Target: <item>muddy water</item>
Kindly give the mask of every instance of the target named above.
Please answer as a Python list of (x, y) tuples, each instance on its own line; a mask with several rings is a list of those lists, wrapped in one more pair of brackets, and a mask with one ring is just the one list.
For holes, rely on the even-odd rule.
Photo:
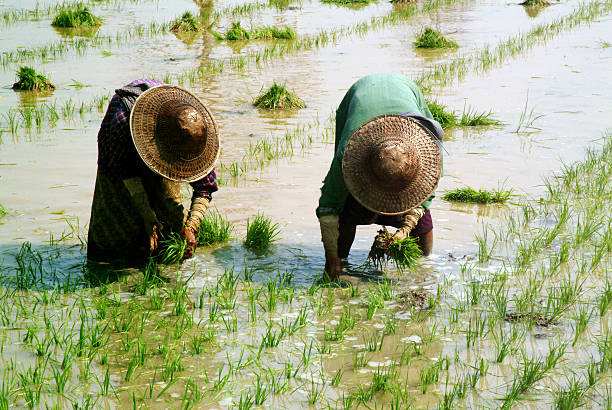
[[(488, 187), (503, 183), (521, 196), (536, 198), (543, 193), (540, 178), (559, 168), (560, 160), (569, 162), (583, 158), (583, 149), (609, 125), (611, 96), (607, 86), (611, 50), (599, 47), (599, 41), (609, 37), (609, 18), (561, 36), (521, 57), (483, 74), (469, 76), (459, 84), (432, 91), (442, 102), (459, 111), (466, 105), (481, 111), (491, 110), (505, 125), (491, 128), (448, 130), (446, 141), (445, 176), (441, 182), (439, 192), (465, 184)], [(450, 60), (456, 53), (419, 53), (410, 44), (422, 24), (437, 24), (463, 45), (459, 52), (468, 52), (481, 46), (569, 11), (575, 3), (554, 5), (532, 19), (518, 6), (487, 2), (466, 3), (399, 27), (373, 32), (363, 38), (344, 39), (321, 50), (305, 52), (263, 68), (249, 67), (241, 74), (223, 74), (190, 87), (212, 107), (223, 135), (223, 161), (241, 158), (249, 142), (318, 117), (322, 124), (351, 84), (365, 74), (382, 71), (398, 71), (414, 77), (431, 64)], [(255, 278), (258, 282), (279, 270), (292, 271), (299, 286), (308, 285), (324, 264), (314, 211), (321, 182), (328, 168), (333, 146), (321, 143), (319, 132), (312, 132), (315, 144), (296, 156), (226, 183), (216, 195), (213, 203), (237, 225), (237, 239), (226, 245), (199, 250), (195, 258), (182, 266), (183, 275), (197, 272), (190, 285), (193, 298), (217, 281), (218, 275), (233, 264), (238, 272), (246, 265), (256, 268)], [(10, 212), (0, 220), (1, 249), (13, 251), (25, 239), (43, 247), (52, 232), (55, 236), (68, 229), (63, 217), (78, 218), (82, 229), (87, 222), (95, 172), (95, 137), (102, 114), (87, 115), (72, 122), (61, 121), (52, 129), (12, 136), (4, 131), (0, 148), (0, 201)], [(88, 100), (143, 74), (157, 74), (189, 68), (198, 55), (221, 55), (233, 51), (208, 41), (186, 45), (167, 34), (135, 50), (133, 43), (118, 47), (106, 58), (97, 49), (42, 65), (62, 87), (40, 101), (58, 99)], [(459, 278), (459, 264), (476, 256), (473, 236), (483, 222), (497, 224), (513, 205), (492, 207), (455, 205), (436, 199), (433, 210), (436, 239), (435, 251), (415, 274), (401, 275), (389, 268), (388, 276), (399, 280), (399, 290), (423, 284), (431, 293), (442, 279)], [(250, 102), (262, 87), (280, 79), (306, 100), (309, 108), (281, 117), (252, 109)], [(282, 238), (269, 255), (254, 255), (240, 247), (247, 218), (262, 210), (282, 225)], [(324, 361), (324, 375), (331, 378), (364, 342), (359, 337), (347, 342)], [(398, 352), (385, 350), (372, 356), (364, 372), (345, 370), (350, 386), (369, 381), (373, 370)], [(219, 336), (235, 360), (241, 345), (255, 345), (261, 338), (262, 328), (254, 328), (243, 334)], [(361, 227), (350, 257), (353, 270), (363, 263), (376, 227)], [(415, 359), (416, 367), (424, 367), (441, 354), (454, 355), (454, 349), (466, 350), (463, 340), (453, 344), (432, 343), (425, 358)], [(544, 116), (533, 124), (542, 129), (527, 133), (514, 133), (529, 92), (528, 109)], [(336, 308), (327, 319), (315, 320), (304, 331), (304, 340), (322, 340), (322, 325), (329, 329), (340, 312)], [(281, 364), (288, 351), (299, 355), (301, 347), (292, 340), (265, 354), (267, 365)], [(218, 368), (225, 360), (225, 351), (217, 351), (205, 359), (186, 360), (185, 366)], [(405, 339), (420, 333), (418, 327), (401, 326), (398, 335), (390, 337), (384, 349), (394, 349)], [(58, 258), (62, 272), (83, 260), (78, 246)], [(483, 384), (497, 386), (497, 376), (510, 380), (515, 361), (497, 368)], [(345, 19), (375, 15), (390, 5), (380, 4), (355, 11), (342, 11)], [(290, 403), (305, 403), (308, 392), (302, 389), (269, 404), (291, 407)], [(473, 404), (485, 399), (492, 407), (505, 392), (505, 386), (473, 396)], [(2, 110), (19, 105), (20, 95), (6, 89), (1, 91), (0, 105)], [(233, 395), (235, 401), (246, 384), (254, 382), (251, 374), (235, 381)], [(306, 301), (301, 300), (273, 315), (274, 320), (291, 315)], [(545, 343), (533, 337), (525, 345), (529, 352), (543, 351)], [(329, 16), (330, 7), (318, 8), (316, 3), (304, 3), (302, 9)], [(381, 312), (374, 321), (362, 324), (364, 333), (378, 327), (383, 317)], [(305, 32), (333, 22), (313, 17)], [(66, 87), (72, 77), (93, 86), (81, 89)], [(418, 374), (409, 373), (411, 389), (418, 390)], [(435, 393), (416, 405), (433, 406), (436, 401)], [(244, 300), (238, 300), (238, 317), (245, 318)], [(225, 408), (231, 401), (223, 397), (212, 401)], [(330, 388), (325, 394), (333, 400), (342, 394)], [(141, 389), (151, 375), (147, 373), (136, 383)], [(12, 264), (10, 252), (2, 252), (4, 263)], [(121, 373), (114, 368), (113, 382), (119, 384)], [(183, 392), (176, 388), (169, 397), (178, 399)], [(10, 341), (21, 340), (20, 332), (10, 334)], [(12, 82), (8, 71), (2, 77), (6, 84)], [(122, 399), (129, 400), (129, 392), (123, 392)], [(567, 328), (552, 329), (560, 334)], [(582, 355), (594, 353), (586, 348)], [(464, 361), (471, 362), (470, 351)]]

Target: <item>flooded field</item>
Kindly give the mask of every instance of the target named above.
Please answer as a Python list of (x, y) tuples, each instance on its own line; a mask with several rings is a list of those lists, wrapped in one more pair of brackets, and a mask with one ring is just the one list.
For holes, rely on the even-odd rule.
[[(0, 408), (495, 408), (612, 408), (612, 287), (610, 276), (612, 241), (612, 95), (609, 72), (612, 65), (612, 2), (564, 0), (538, 7), (491, 0), (420, 0), (414, 3), (375, 1), (349, 5), (306, 0), (232, 1), (97, 0), (84, 3), (103, 23), (88, 31), (51, 27), (60, 3), (12, 0), (0, 2), (0, 200)], [(195, 257), (179, 264), (112, 270), (86, 263), (87, 232), (97, 165), (97, 131), (113, 91), (139, 77), (181, 85), (197, 95), (211, 110), (219, 126), (222, 153), (216, 169), (222, 184), (211, 203), (234, 227), (229, 241), (198, 248)], [(325, 261), (315, 209), (334, 150), (334, 112), (347, 89), (359, 78), (377, 72), (399, 72), (418, 82), (429, 102), (437, 101), (451, 111), (489, 113), (499, 125), (446, 128), (444, 171), (433, 205), (434, 251), (413, 270), (398, 270), (391, 262), (380, 271), (365, 263), (378, 226), (360, 227), (339, 287), (319, 283)], [(243, 246), (248, 221), (262, 213), (280, 226), (280, 237), (267, 252), (254, 253)], [(503, 204), (477, 205), (441, 200), (444, 192), (463, 187), (512, 189), (511, 199)], [(285, 85), (307, 104), (301, 110), (277, 111), (254, 108), (254, 99), (274, 82)], [(249, 29), (265, 26), (290, 27), (297, 36), (291, 40), (219, 41), (236, 22)], [(29, 66), (48, 76), (56, 89), (42, 92), (11, 90), (20, 66)], [(458, 43), (457, 49), (419, 50), (413, 44), (424, 27), (433, 27)], [(205, 28), (196, 34), (171, 33), (171, 22), (189, 10)]]

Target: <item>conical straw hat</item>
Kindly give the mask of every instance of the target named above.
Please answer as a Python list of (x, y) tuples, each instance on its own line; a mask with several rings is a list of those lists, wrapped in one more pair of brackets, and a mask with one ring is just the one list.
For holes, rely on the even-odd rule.
[(132, 109), (130, 117), (130, 126), (132, 138), (138, 153), (147, 166), (155, 172), (171, 180), (189, 182), (197, 181), (210, 172), (218, 159), (220, 143), (215, 122), (211, 113), (195, 95), (181, 87), (170, 85), (160, 85), (147, 90), (138, 97)]
[(382, 215), (395, 215), (404, 213), (427, 200), (436, 189), (442, 172), (442, 160), (440, 149), (429, 131), (417, 121), (409, 117), (398, 115), (382, 115), (373, 118), (360, 126), (349, 139), (344, 152), (342, 166), (345, 183), (352, 196), (367, 209)]

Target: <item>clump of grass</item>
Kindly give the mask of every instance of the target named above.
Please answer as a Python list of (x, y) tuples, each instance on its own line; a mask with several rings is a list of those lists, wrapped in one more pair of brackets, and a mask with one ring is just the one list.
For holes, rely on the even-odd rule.
[(292, 40), (296, 38), (297, 36), (294, 30), (290, 26), (285, 26), (281, 28), (274, 26), (266, 26), (255, 28), (248, 30), (241, 26), (241, 22), (235, 22), (227, 32), (225, 36), (218, 33), (213, 33), (217, 39), (222, 40), (234, 41), (247, 40), (262, 40), (279, 39)]
[(489, 204), (492, 203), (501, 203), (507, 201), (512, 194), (512, 190), (496, 189), (488, 190), (484, 189), (480, 189), (477, 191), (471, 187), (463, 187), (465, 188), (460, 188), (449, 191), (443, 195), (442, 199), (449, 201), (453, 201), (471, 203)]
[(6, 215), (8, 212), (5, 207), (1, 204), (0, 205), (0, 218)]
[(58, 13), (52, 21), (52, 26), (61, 28), (84, 27), (91, 27), (98, 26), (102, 23), (101, 19), (93, 15), (87, 7), (81, 3), (77, 3), (73, 5), (68, 5), (60, 9)]
[(551, 3), (546, 0), (526, 0), (518, 4), (529, 7), (543, 7), (551, 5)]
[(258, 214), (253, 221), (247, 220), (247, 230), (246, 237), (244, 241), (244, 247), (250, 250), (259, 252), (267, 250), (273, 242), (279, 239), (280, 229), (278, 223), (273, 223), (270, 218), (266, 217), (262, 214)]
[(368, 4), (372, 1), (370, 0), (321, 0), (322, 3), (332, 4), (345, 5), (354, 5), (352, 4), (359, 5)]
[(444, 128), (452, 127), (457, 125), (458, 121), (457, 115), (451, 111), (447, 111), (447, 107), (440, 103), (435, 100), (426, 102), (435, 120)]
[(479, 113), (469, 107), (464, 110), (458, 124), (460, 126), (483, 126), (500, 125), (503, 123), (497, 119), (491, 118), (492, 112), (490, 111), (486, 113)]
[(178, 18), (173, 21), (171, 26), (170, 31), (177, 32), (198, 32), (201, 28), (201, 24), (195, 16), (193, 16), (191, 12), (188, 11), (183, 14), (181, 18)]
[(39, 74), (31, 67), (21, 66), (17, 73), (17, 77), (18, 81), (13, 84), (12, 88), (19, 90), (32, 90), (36, 91), (51, 90), (55, 89), (55, 87), (45, 75)]
[(186, 247), (186, 240), (177, 233), (173, 232), (160, 241), (156, 256), (156, 260), (160, 263), (166, 265), (177, 263), (181, 261)]
[(240, 22), (233, 23), (231, 28), (226, 34), (225, 39), (232, 41), (242, 40), (246, 40), (250, 39), (250, 35), (249, 31), (242, 27)]
[(197, 243), (199, 246), (204, 245), (208, 245), (228, 241), (233, 230), (233, 227), (231, 223), (217, 211), (214, 212), (209, 213), (205, 216), (200, 225), (197, 235)]
[(417, 48), (456, 48), (459, 46), (455, 41), (445, 38), (440, 32), (429, 27), (426, 27), (419, 35), (416, 42), (414, 43)]
[(435, 100), (428, 100), (427, 104), (434, 118), (443, 128), (447, 128), (457, 126), (481, 126), (500, 125), (503, 123), (496, 119), (492, 118), (492, 111), (479, 113), (474, 109), (470, 107), (464, 109), (460, 117), (456, 112), (447, 110), (447, 107)]
[(293, 93), (286, 89), (285, 85), (280, 85), (274, 82), (271, 88), (267, 91), (259, 95), (253, 104), (255, 106), (259, 108), (274, 109), (298, 109), (306, 107), (304, 101), (302, 100)]
[(392, 260), (398, 268), (406, 268), (410, 269), (414, 267), (422, 255), (422, 252), (415, 238), (410, 237), (400, 240), (394, 240), (391, 234), (383, 227), (378, 233), (375, 238), (369, 254), (368, 259), (378, 266), (387, 261)]

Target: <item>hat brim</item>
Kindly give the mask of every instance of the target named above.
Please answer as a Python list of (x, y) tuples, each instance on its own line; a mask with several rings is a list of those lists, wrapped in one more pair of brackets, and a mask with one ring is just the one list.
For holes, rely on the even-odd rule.
[[(172, 85), (160, 85), (149, 89), (142, 93), (136, 100), (130, 114), (130, 129), (133, 142), (140, 157), (151, 170), (173, 181), (192, 182), (199, 180), (210, 172), (218, 161), (220, 143), (216, 124), (210, 111), (194, 94), (180, 87)], [(207, 134), (204, 148), (196, 160), (186, 161), (168, 160), (171, 156), (163, 154), (163, 145), (156, 143), (156, 128), (161, 106), (169, 102), (178, 102), (190, 105), (201, 114), (206, 124)]]
[[(342, 168), (345, 183), (352, 196), (364, 207), (378, 214), (385, 215), (399, 215), (425, 202), (433, 193), (437, 187), (442, 171), (442, 156), (439, 148), (430, 132), (417, 121), (411, 118), (399, 115), (381, 115), (371, 119), (360, 126), (349, 139), (343, 155)], [(372, 147), (390, 140), (398, 140), (407, 142), (413, 146), (419, 161), (419, 169), (407, 185), (396, 190), (385, 189), (376, 182), (368, 165), (368, 158)]]

